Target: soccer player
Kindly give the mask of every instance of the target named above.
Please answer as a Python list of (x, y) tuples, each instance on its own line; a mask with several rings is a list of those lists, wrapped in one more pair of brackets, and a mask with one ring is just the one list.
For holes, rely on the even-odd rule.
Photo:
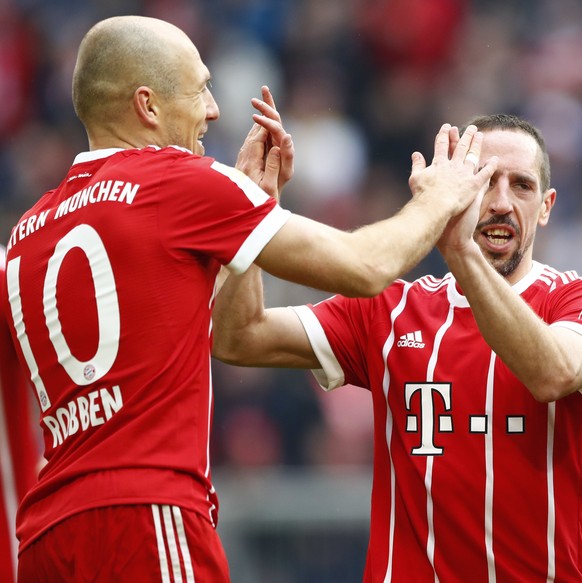
[[(310, 368), (326, 391), (348, 383), (371, 390), (374, 410), (374, 477), (371, 506), (371, 528), (364, 583), (485, 582), (569, 583), (582, 580), (581, 535), (582, 469), (582, 280), (572, 271), (563, 273), (533, 260), (533, 243), (537, 227), (547, 224), (557, 193), (550, 185), (550, 168), (545, 144), (538, 130), (525, 120), (508, 115), (493, 115), (471, 120), (484, 134), (481, 161), (496, 155), (499, 164), (481, 203), (477, 200), (459, 218), (452, 219), (438, 245), (452, 272), (439, 279), (429, 275), (412, 282), (398, 280), (375, 298), (355, 299), (338, 295), (315, 305), (263, 310), (260, 271), (254, 267), (244, 276), (230, 277), (219, 295), (214, 313), (215, 333), (214, 356), (236, 365)], [(413, 174), (425, 164), (419, 159), (413, 165)]]
[(73, 75), (73, 105), (87, 132), (90, 151), (79, 154), (62, 182), (25, 213), (13, 230), (8, 244), (6, 308), (11, 315), (12, 334), (22, 362), (26, 364), (40, 405), (47, 463), (19, 509), (17, 531), (20, 540), (19, 581), (186, 581), (221, 583), (229, 580), (227, 562), (215, 529), (218, 503), (210, 472), (209, 440), (213, 403), (210, 373), (211, 313), (220, 266), (241, 274), (254, 262), (275, 275), (334, 292), (373, 296), (428, 253), (451, 217), (463, 211), (483, 189), (494, 171), (496, 160), (475, 171), (483, 136), (474, 127), (451, 149), (449, 125), (439, 131), (432, 165), (415, 173), (418, 195), (396, 216), (348, 234), (284, 211), (257, 183), (274, 196), (292, 173), (293, 143), (280, 122), (268, 90), (254, 104), (259, 113), (236, 163), (250, 176), (205, 157), (201, 138), (220, 114), (209, 88), (210, 74), (191, 40), (178, 28), (160, 20), (125, 15), (99, 22), (84, 36)]
[[(16, 581), (17, 554), (18, 542), (15, 531), (16, 515), (18, 504), (30, 487), (35, 483), (39, 464), (38, 443), (32, 427), (32, 416), (29, 407), (29, 388), (18, 362), (11, 340), (5, 312), (0, 309), (0, 581), (7, 583)], [(0, 245), (0, 288), (4, 285), (5, 259), (5, 250)]]

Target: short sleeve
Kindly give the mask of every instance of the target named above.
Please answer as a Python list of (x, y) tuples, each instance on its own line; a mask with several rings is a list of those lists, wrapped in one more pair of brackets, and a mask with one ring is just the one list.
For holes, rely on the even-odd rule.
[(369, 386), (365, 351), (371, 302), (367, 300), (348, 298), (339, 295), (314, 305), (293, 307), (304, 327), (315, 354), (322, 368), (312, 371), (319, 384), (326, 390), (332, 390), (345, 384), (349, 384), (365, 387)]
[(165, 192), (160, 193), (159, 215), (161, 235), (172, 253), (192, 253), (212, 257), (236, 273), (242, 273), (251, 265), (257, 256), (288, 219), (290, 214), (240, 171), (217, 162), (210, 158), (202, 158), (190, 155), (178, 156), (168, 168), (169, 177), (163, 181)]

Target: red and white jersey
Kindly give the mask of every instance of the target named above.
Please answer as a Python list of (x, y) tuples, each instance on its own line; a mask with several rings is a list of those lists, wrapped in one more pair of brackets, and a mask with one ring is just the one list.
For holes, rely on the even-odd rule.
[[(394, 582), (491, 583), (570, 583), (582, 580), (582, 395), (578, 392), (551, 404), (538, 403), (482, 339), (465, 297), (459, 293), (455, 279), (448, 273), (442, 280), (428, 276), (413, 282), (397, 281), (382, 294), (372, 299), (347, 299), (338, 295), (317, 305), (296, 308), (323, 369), (314, 373), (324, 388), (331, 389), (347, 383), (369, 388), (373, 394), (375, 445), (370, 538), (364, 583)], [(582, 335), (582, 281), (574, 272), (562, 273), (535, 262), (532, 271), (513, 287), (542, 319), (552, 326), (564, 326)], [(520, 336), (521, 330), (508, 328), (506, 334)]]
[(47, 193), (16, 225), (9, 240), (6, 268), (8, 304), (16, 345), (28, 369), (40, 404), (47, 463), (36, 486), (23, 501), (18, 516), (18, 532), (22, 549), (55, 523), (75, 513), (100, 506), (149, 503), (175, 505), (194, 510), (216, 521), (216, 498), (210, 475), (209, 438), (213, 406), (210, 369), (211, 317), (216, 278), (222, 263), (235, 272), (244, 272), (290, 216), (246, 176), (207, 157), (200, 157), (182, 149), (150, 147), (138, 150), (103, 150), (79, 154), (59, 188)]
[[(15, 534), (16, 514), (19, 502), (36, 480), (39, 458), (37, 439), (33, 431), (31, 413), (29, 406), (29, 389), (12, 344), (5, 311), (0, 308), (0, 581), (5, 582), (16, 581), (16, 570), (18, 542)], [(4, 288), (5, 259), (4, 248), (0, 246), (0, 288)]]

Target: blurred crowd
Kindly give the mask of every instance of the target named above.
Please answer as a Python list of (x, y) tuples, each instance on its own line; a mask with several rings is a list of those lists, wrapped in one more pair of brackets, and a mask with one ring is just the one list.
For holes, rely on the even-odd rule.
[[(139, 14), (163, 18), (179, 26), (191, 36), (212, 74), (213, 92), (221, 110), (221, 118), (205, 137), (206, 153), (232, 165), (251, 122), (250, 97), (259, 96), (262, 83), (270, 87), (296, 144), (296, 175), (283, 194), (284, 207), (341, 228), (351, 228), (395, 213), (407, 199), (411, 152), (417, 149), (429, 156), (436, 131), (444, 121), (460, 125), (475, 114), (503, 112), (526, 116), (545, 132), (552, 163), (552, 183), (558, 190), (558, 201), (549, 226), (538, 235), (536, 258), (561, 269), (582, 269), (582, 197), (579, 191), (582, 175), (582, 1), (573, 0), (0, 0), (0, 242), (4, 243), (21, 213), (61, 180), (77, 152), (87, 149), (85, 132), (73, 113), (70, 96), (71, 79), (78, 43), (91, 25), (103, 18), (120, 14)], [(371, 405), (367, 391), (351, 387), (327, 395), (317, 388), (309, 373), (301, 371), (238, 369), (215, 363), (216, 415), (213, 443), (215, 465), (240, 466), (369, 463), (372, 453)], [(291, 305), (322, 300), (322, 293), (266, 278), (266, 297), (269, 305)], [(429, 272), (441, 275), (446, 270), (437, 253), (432, 253), (409, 277)]]

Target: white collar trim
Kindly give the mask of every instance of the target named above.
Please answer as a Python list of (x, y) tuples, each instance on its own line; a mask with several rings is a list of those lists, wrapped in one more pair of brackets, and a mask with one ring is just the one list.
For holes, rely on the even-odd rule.
[[(108, 157), (125, 149), (123, 148), (104, 148), (106, 149), (101, 149), (79, 153), (74, 160), (73, 165), (81, 163), (93, 161), (107, 157)], [(189, 149), (178, 146), (172, 145), (170, 147), (192, 154), (192, 153)], [(161, 149), (159, 146), (151, 145), (149, 147), (157, 149)], [(128, 149), (134, 149), (133, 147)]]
[[(536, 261), (533, 261), (531, 270), (520, 280), (510, 287), (515, 291), (519, 296), (538, 279), (545, 266)], [(448, 274), (450, 277), (447, 288), (447, 296), (452, 307), (469, 308), (470, 306), (465, 296), (459, 293), (456, 284), (456, 280), (452, 274)]]

